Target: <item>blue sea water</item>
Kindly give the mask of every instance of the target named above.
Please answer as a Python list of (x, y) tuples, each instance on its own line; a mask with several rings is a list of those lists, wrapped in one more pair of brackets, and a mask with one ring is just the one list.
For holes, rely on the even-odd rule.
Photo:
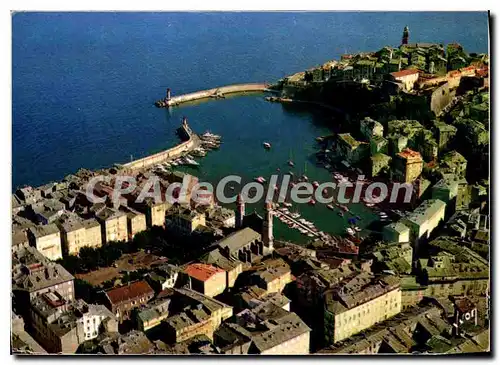
[[(271, 173), (285, 162), (292, 150), (299, 170), (306, 162), (309, 175), (317, 179), (328, 179), (327, 172), (316, 168), (307, 161), (314, 150), (314, 137), (328, 133), (332, 121), (321, 113), (290, 109), (263, 100), (260, 94), (183, 106), (169, 111), (155, 108), (152, 102), (164, 96), (167, 86), (176, 94), (240, 82), (269, 82), (335, 58), (346, 52), (377, 50), (386, 45), (399, 45), (405, 24), (410, 27), (410, 42), (460, 42), (468, 51), (488, 52), (488, 13), (466, 13), (348, 13), (344, 12), (298, 13), (89, 13), (17, 13), (13, 15), (13, 78), (12, 82), (13, 116), (13, 189), (22, 184), (39, 185), (62, 178), (82, 167), (95, 169), (147, 155), (178, 143), (174, 132), (184, 114), (195, 131), (202, 132), (208, 129), (223, 136), (225, 142), (220, 150), (209, 155), (196, 175), (213, 181), (227, 174), (240, 174), (249, 178)], [(270, 141), (274, 146), (270, 153), (262, 151), (262, 141)]]

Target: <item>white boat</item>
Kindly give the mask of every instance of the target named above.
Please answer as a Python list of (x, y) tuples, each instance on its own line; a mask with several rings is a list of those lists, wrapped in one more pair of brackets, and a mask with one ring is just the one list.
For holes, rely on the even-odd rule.
[(354, 230), (357, 232), (360, 232), (361, 230), (361, 228), (356, 226), (355, 228), (354, 226)]
[(265, 180), (262, 176), (260, 176), (254, 179), (254, 180), (262, 184), (266, 182), (266, 178)]
[(187, 155), (184, 159), (188, 164), (196, 166), (200, 164), (199, 163), (195, 161), (195, 160), (188, 156)]
[(346, 231), (349, 235), (354, 235), (355, 233), (355, 231), (351, 228), (347, 228)]
[(314, 236), (312, 233), (308, 233), (307, 236), (310, 237), (314, 237)]
[(271, 148), (271, 144), (267, 142), (264, 142), (263, 144), (264, 148), (269, 149)]

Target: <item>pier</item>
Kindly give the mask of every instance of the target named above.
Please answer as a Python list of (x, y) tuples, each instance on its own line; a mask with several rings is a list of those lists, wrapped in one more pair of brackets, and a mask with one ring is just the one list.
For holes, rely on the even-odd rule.
[(178, 130), (178, 134), (185, 140), (181, 144), (155, 154), (121, 165), (121, 168), (130, 170), (134, 170), (148, 168), (159, 163), (166, 162), (171, 159), (175, 159), (188, 153), (199, 147), (201, 143), (200, 137), (192, 131), (187, 122), (185, 117), (181, 126)]
[(239, 84), (224, 86), (216, 88), (205, 90), (174, 96), (171, 95), (171, 89), (167, 89), (166, 97), (162, 100), (158, 101), (154, 104), (158, 107), (172, 107), (187, 102), (208, 98), (224, 98), (225, 94), (252, 92), (273, 92), (269, 88), (271, 84), (263, 83), (249, 83), (245, 84)]
[(282, 216), (286, 218), (301, 228), (305, 230), (307, 230), (307, 232), (313, 235), (315, 236), (313, 237), (318, 237), (320, 233), (316, 232), (307, 226), (297, 220), (298, 219), (293, 218), (289, 215), (274, 209), (273, 214), (279, 217), (280, 216)]

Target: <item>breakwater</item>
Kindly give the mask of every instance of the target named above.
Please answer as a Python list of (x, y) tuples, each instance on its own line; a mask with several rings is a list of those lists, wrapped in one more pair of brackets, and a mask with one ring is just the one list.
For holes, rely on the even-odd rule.
[(168, 149), (146, 157), (121, 165), (121, 168), (132, 170), (147, 168), (159, 163), (165, 162), (172, 159), (175, 159), (188, 153), (200, 146), (201, 141), (197, 134), (193, 132), (187, 123), (185, 118), (181, 126), (178, 130), (179, 135), (184, 141), (180, 144)]
[(158, 101), (154, 104), (158, 107), (169, 107), (178, 105), (186, 102), (209, 98), (224, 98), (224, 95), (233, 93), (258, 92), (273, 91), (269, 89), (270, 84), (264, 83), (249, 83), (245, 84), (238, 84), (225, 86), (221, 87), (184, 94), (176, 96), (171, 96), (171, 92), (168, 88), (166, 98)]

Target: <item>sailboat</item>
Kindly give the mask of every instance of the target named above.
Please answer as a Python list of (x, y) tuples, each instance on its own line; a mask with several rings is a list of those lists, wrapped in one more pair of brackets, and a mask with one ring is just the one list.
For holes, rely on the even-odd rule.
[(307, 167), (307, 163), (305, 161), (304, 166), (304, 174), (302, 175), (302, 179), (306, 181), (308, 181), (308, 178), (306, 174)]
[(292, 150), (290, 148), (290, 154), (289, 158), (288, 163), (289, 166), (293, 167), (294, 165), (292, 154)]

